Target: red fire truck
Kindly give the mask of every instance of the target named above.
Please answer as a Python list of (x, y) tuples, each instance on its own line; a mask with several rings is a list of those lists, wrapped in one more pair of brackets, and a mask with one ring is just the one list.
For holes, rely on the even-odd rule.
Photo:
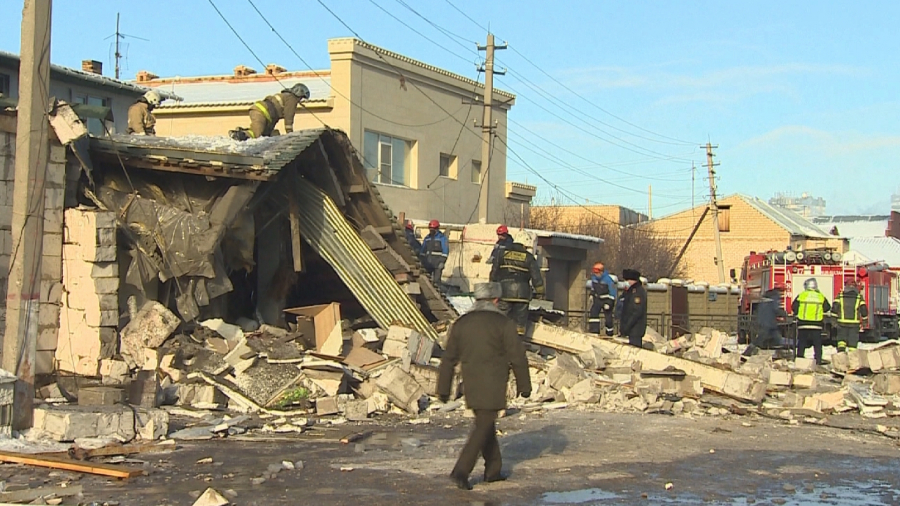
[[(762, 253), (752, 252), (744, 260), (740, 275), (742, 289), (739, 312), (742, 317), (742, 328), (741, 337), (745, 338), (755, 327), (752, 322), (756, 307), (763, 295), (777, 285), (784, 286), (782, 306), (788, 314), (792, 314), (791, 303), (796, 295), (803, 291), (804, 282), (811, 278), (816, 280), (820, 290), (831, 303), (842, 290), (847, 279), (857, 282), (869, 310), (869, 316), (862, 322), (861, 338), (867, 341), (878, 341), (884, 338), (896, 338), (900, 333), (898, 326), (897, 301), (894, 288), (897, 284), (897, 273), (889, 271), (883, 263), (848, 265), (843, 262), (840, 253), (825, 249), (801, 251), (770, 251)], [(826, 324), (829, 329), (833, 328), (833, 318), (826, 318)]]

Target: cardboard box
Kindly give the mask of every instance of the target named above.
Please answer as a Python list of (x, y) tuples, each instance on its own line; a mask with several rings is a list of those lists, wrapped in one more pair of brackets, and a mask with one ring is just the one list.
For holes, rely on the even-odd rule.
[[(298, 330), (303, 333), (303, 339), (310, 343), (315, 342), (316, 351), (330, 355), (336, 356), (340, 354), (343, 341), (341, 330), (340, 304), (335, 302), (327, 304), (285, 309), (285, 313), (297, 316)], [(333, 350), (337, 344), (337, 351)]]

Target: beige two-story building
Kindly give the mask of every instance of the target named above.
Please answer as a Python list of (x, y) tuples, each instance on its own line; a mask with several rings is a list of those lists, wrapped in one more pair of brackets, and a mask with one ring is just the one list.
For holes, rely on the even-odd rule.
[[(477, 219), (478, 198), (483, 166), (481, 128), (476, 126), (483, 114), (483, 85), (474, 80), (372, 45), (354, 38), (328, 40), (331, 68), (326, 70), (293, 72), (274, 64), (258, 69), (240, 65), (230, 75), (162, 78), (145, 71), (138, 73), (138, 84), (174, 92), (184, 98), (182, 102), (165, 104), (156, 110), (158, 135), (167, 136), (198, 135), (224, 135), (237, 126), (249, 126), (248, 110), (255, 101), (298, 83), (306, 84), (311, 89), (311, 98), (295, 117), (294, 130), (327, 126), (345, 131), (364, 160), (370, 176), (393, 211), (415, 219), (437, 219), (448, 222), (467, 223)], [(507, 114), (515, 100), (515, 95), (495, 89), (493, 94), (495, 131), (489, 174), (489, 222), (502, 221), (507, 208), (506, 163)], [(283, 132), (282, 123), (276, 127)]]

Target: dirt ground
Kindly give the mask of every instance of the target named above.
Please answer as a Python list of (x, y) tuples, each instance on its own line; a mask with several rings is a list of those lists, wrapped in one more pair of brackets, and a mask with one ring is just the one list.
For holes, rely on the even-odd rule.
[[(261, 435), (252, 441), (229, 439), (183, 443), (169, 453), (138, 455), (148, 475), (122, 481), (14, 465), (0, 465), (0, 477), (7, 487), (53, 485), (68, 481), (84, 486), (84, 497), (63, 504), (188, 505), (208, 486), (230, 496), (235, 505), (294, 505), (299, 504), (358, 505), (478, 504), (483, 505), (606, 504), (801, 504), (872, 505), (900, 503), (900, 447), (895, 441), (879, 435), (750, 417), (683, 417), (597, 413), (569, 409), (542, 413), (515, 413), (499, 421), (500, 439), (508, 482), (481, 484), (480, 463), (474, 474), (475, 490), (461, 492), (446, 479), (472, 422), (458, 413), (432, 416), (429, 424), (414, 425), (388, 417), (360, 424), (346, 424), (319, 432), (322, 436), (299, 435), (269, 439)], [(373, 433), (361, 443), (339, 444), (340, 437), (360, 430)], [(303, 461), (302, 469), (282, 470), (273, 475), (268, 468), (284, 461)], [(874, 425), (857, 417), (846, 422)], [(213, 463), (196, 463), (210, 456)]]

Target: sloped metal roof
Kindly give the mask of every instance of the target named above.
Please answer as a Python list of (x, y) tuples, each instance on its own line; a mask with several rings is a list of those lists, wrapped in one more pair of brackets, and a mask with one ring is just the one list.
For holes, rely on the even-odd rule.
[(892, 237), (856, 237), (850, 239), (850, 251), (855, 252), (864, 257), (870, 261), (883, 261), (893, 268), (900, 268), (900, 239)]
[(823, 229), (831, 231), (832, 227), (836, 227), (840, 236), (849, 238), (866, 237), (884, 237), (890, 219), (890, 215), (853, 215), (849, 216), (824, 216), (814, 217), (812, 221)]
[(834, 238), (835, 236), (830, 235), (827, 231), (798, 214), (789, 210), (773, 206), (758, 198), (740, 194), (736, 195), (746, 202), (759, 212), (786, 230), (793, 236), (797, 236), (813, 238)]
[(163, 103), (158, 109), (166, 109), (208, 106), (247, 105), (300, 83), (305, 84), (310, 90), (311, 97), (310, 101), (316, 102), (323, 101), (332, 96), (331, 87), (331, 78), (327, 76), (310, 76), (308, 77), (285, 77), (271, 80), (257, 79), (240, 81), (236, 80), (226, 80), (183, 82), (173, 81), (154, 86), (153, 89), (167, 91), (179, 95), (183, 100), (176, 103)]

